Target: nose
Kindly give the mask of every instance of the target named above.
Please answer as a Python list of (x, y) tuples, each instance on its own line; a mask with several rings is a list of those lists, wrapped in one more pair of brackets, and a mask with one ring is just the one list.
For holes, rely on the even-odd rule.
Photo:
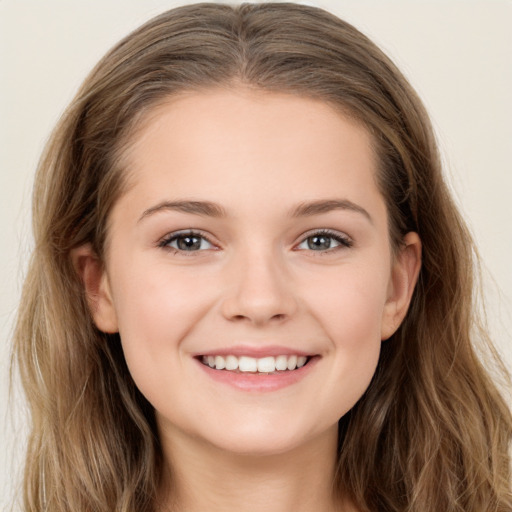
[(224, 288), (222, 306), (222, 313), (225, 318), (231, 321), (245, 322), (260, 326), (270, 323), (281, 323), (293, 316), (297, 309), (297, 300), (296, 295), (293, 291), (293, 283), (286, 271), (284, 262), (270, 250), (263, 253), (264, 251), (250, 252), (239, 256), (230, 266), (230, 270), (226, 274), (227, 281)]

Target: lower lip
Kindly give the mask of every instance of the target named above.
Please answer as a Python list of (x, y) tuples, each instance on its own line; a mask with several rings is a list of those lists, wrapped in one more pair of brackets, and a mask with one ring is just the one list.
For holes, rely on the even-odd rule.
[(315, 365), (320, 357), (316, 356), (310, 358), (307, 364), (298, 369), (285, 371), (274, 374), (237, 373), (232, 371), (214, 369), (204, 364), (200, 361), (196, 359), (197, 363), (204, 372), (212, 379), (219, 382), (233, 387), (239, 390), (250, 392), (269, 392), (281, 389), (296, 383), (305, 377)]

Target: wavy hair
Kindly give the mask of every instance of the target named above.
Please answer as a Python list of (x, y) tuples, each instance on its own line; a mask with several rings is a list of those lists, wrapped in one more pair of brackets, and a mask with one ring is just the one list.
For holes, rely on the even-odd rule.
[[(407, 231), (417, 231), (423, 243), (423, 265), (407, 317), (396, 333), (384, 343), (376, 373), (363, 397), (339, 422), (338, 465), (334, 484), (364, 512), (508, 512), (512, 509), (509, 448), (512, 435), (512, 421), (509, 408), (477, 356), (476, 343), (487, 344), (485, 334), (478, 327), (474, 290), (475, 247), (444, 182), (437, 146), (428, 117), (414, 90), (392, 62), (366, 37), (352, 26), (321, 9), (289, 3), (244, 4), (237, 6), (204, 3), (173, 9), (152, 19), (116, 45), (91, 72), (57, 126), (39, 163), (33, 198), (33, 226), (35, 246), (24, 287), (15, 333), (14, 352), (31, 410), (32, 422), (24, 475), (24, 508), (26, 512), (155, 512), (163, 464), (153, 409), (136, 387), (126, 367), (118, 334), (104, 334), (94, 326), (82, 285), (71, 263), (70, 251), (89, 242), (101, 259), (104, 255), (109, 211), (126, 186), (123, 171), (123, 153), (144, 116), (167, 98), (182, 91), (242, 85), (268, 91), (286, 92), (322, 100), (363, 123), (370, 132), (379, 163), (377, 180), (388, 208), (390, 237), (396, 249)], [(496, 356), (496, 368), (506, 373)]]

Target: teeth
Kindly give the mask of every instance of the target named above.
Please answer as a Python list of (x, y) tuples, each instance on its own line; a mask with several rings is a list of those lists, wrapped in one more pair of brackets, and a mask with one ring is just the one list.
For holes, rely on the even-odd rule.
[(291, 356), (288, 358), (287, 365), (288, 370), (292, 370), (296, 368), (297, 364), (297, 356)]
[(282, 371), (287, 370), (288, 364), (287, 356), (282, 355), (284, 356), (277, 356), (275, 360), (275, 364), (276, 370)]
[(275, 358), (273, 357), (266, 357), (257, 360), (257, 366), (258, 372), (267, 372), (267, 373), (276, 371), (275, 370)]
[(226, 357), (226, 362), (225, 369), (228, 370), (237, 370), (239, 364), (238, 360), (239, 359), (234, 356), (230, 355)]
[(242, 372), (253, 372), (257, 371), (257, 364), (258, 360), (250, 357), (248, 357), (243, 356), (239, 358), (239, 370)]
[(264, 357), (259, 359), (246, 356), (237, 357), (232, 355), (225, 356), (203, 356), (202, 360), (203, 364), (207, 365), (214, 369), (243, 372), (247, 372), (272, 373), (276, 371), (294, 370), (305, 365), (307, 361), (307, 357), (294, 355), (290, 356), (282, 355), (275, 357)]

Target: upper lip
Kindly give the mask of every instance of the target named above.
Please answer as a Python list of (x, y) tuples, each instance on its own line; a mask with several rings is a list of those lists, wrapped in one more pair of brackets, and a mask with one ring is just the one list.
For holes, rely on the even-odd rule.
[(275, 345), (260, 345), (256, 346), (246, 345), (236, 345), (234, 346), (214, 349), (196, 354), (196, 357), (203, 356), (225, 356), (232, 355), (236, 357), (240, 357), (244, 356), (256, 358), (260, 358), (272, 356), (278, 356), (282, 355), (289, 356), (293, 355), (310, 357), (316, 354), (293, 348)]

